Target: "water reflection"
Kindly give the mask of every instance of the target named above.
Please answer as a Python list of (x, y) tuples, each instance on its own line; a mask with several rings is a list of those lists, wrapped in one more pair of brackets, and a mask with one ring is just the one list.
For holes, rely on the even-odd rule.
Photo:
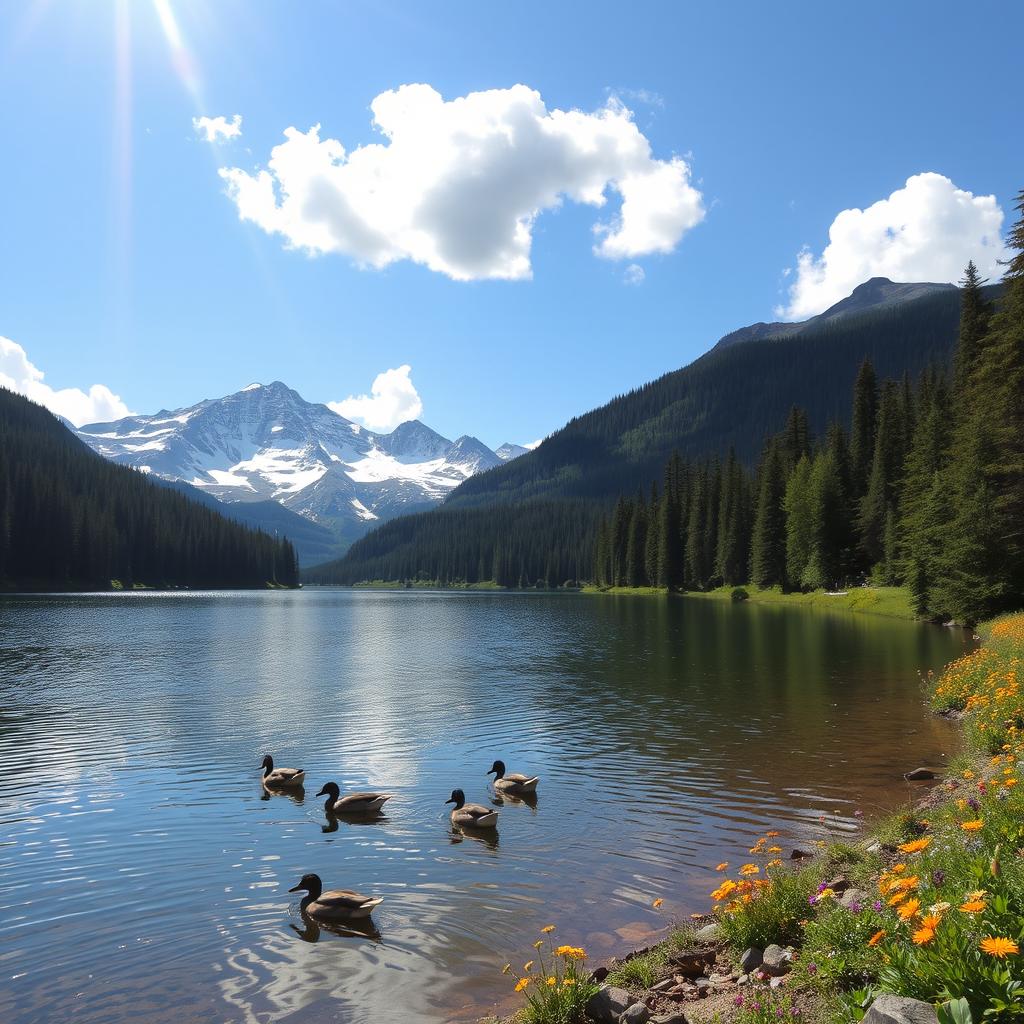
[[(500, 965), (526, 947), (546, 922), (604, 955), (624, 951), (705, 902), (710, 867), (749, 845), (750, 834), (777, 827), (787, 847), (859, 826), (855, 811), (891, 807), (912, 794), (901, 773), (949, 753), (954, 730), (926, 713), (915, 677), (963, 651), (963, 634), (883, 619), (687, 600), (511, 595), (307, 591), (294, 594), (146, 594), (0, 599), (0, 1006), (5, 1024), (72, 1018), (79, 1024), (290, 1021), (447, 1020), (453, 1015), (453, 982), (471, 1020), (493, 999)], [(307, 870), (384, 897), (377, 934), (312, 931), (283, 892)], [(265, 749), (307, 769), (307, 785), (336, 779), (344, 792), (377, 788), (396, 793), (388, 814), (368, 820), (329, 817), (302, 793), (257, 788), (247, 768)], [(476, 780), (466, 798), (499, 807), (501, 836), (453, 830), (439, 805), (457, 779)], [(475, 774), (498, 755), (544, 776), (544, 798), (495, 792)]]

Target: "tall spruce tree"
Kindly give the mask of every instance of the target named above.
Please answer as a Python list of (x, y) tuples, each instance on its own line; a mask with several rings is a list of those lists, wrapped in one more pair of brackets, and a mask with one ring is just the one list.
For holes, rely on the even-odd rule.
[(783, 505), (786, 483), (783, 462), (783, 455), (777, 440), (773, 439), (767, 445), (758, 473), (758, 494), (751, 543), (751, 581), (760, 588), (783, 584), (785, 579), (786, 559), (785, 516)]
[(860, 368), (854, 385), (850, 443), (850, 461), (851, 495), (854, 501), (858, 501), (866, 494), (874, 452), (878, 410), (878, 387), (876, 375), (871, 360), (865, 359)]

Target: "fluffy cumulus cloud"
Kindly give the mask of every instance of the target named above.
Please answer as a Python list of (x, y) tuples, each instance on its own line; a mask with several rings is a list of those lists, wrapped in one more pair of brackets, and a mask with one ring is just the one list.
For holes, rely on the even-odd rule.
[(242, 136), (242, 116), (236, 113), (230, 120), (223, 116), (212, 117), (203, 116), (193, 118), (193, 128), (198, 136), (208, 142), (215, 143), (225, 141)]
[(372, 384), (370, 395), (350, 396), (342, 401), (327, 403), (330, 408), (345, 418), (358, 421), (371, 430), (389, 432), (403, 422), (420, 418), (424, 406), (411, 379), (411, 366), (406, 364), (397, 368), (389, 369), (377, 375)]
[(787, 305), (778, 308), (777, 314), (795, 320), (818, 314), (850, 293), (858, 284), (878, 275), (899, 282), (955, 282), (961, 277), (967, 261), (973, 259), (983, 276), (996, 279), (1002, 275), (998, 262), (1006, 252), (1001, 236), (1003, 213), (994, 196), (977, 196), (959, 188), (946, 176), (929, 172), (911, 176), (903, 187), (865, 209), (848, 209), (838, 213), (829, 230), (829, 242), (819, 257), (807, 249), (799, 254)]
[(611, 259), (630, 259), (674, 250), (685, 233), (704, 219), (703, 195), (691, 184), (689, 165), (681, 158), (656, 159), (628, 109), (615, 97), (596, 112), (548, 110), (539, 93), (523, 85), (474, 93), (447, 101), (431, 86), (417, 83), (379, 94), (371, 104), (374, 125), (384, 140), (347, 151), (341, 141), (320, 137), (319, 125), (306, 132), (287, 128), (284, 142), (274, 148), (266, 167), (251, 173), (237, 167), (219, 170), (241, 217), (285, 238), (286, 244), (313, 254), (342, 253), (363, 266), (378, 268), (407, 259), (458, 280), (528, 278), (534, 221), (542, 211), (558, 207), (565, 199), (612, 211), (595, 226), (595, 253)]
[(110, 421), (132, 414), (124, 402), (103, 384), (93, 384), (87, 392), (74, 388), (55, 390), (44, 382), (44, 373), (30, 361), (24, 348), (10, 339), (0, 336), (0, 386), (19, 393), (44, 406), (78, 426), (88, 423)]

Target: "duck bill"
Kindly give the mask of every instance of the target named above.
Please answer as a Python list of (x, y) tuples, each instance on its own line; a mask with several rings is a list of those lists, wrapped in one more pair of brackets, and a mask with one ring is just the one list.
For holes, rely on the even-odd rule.
[(319, 791), (316, 795), (318, 797), (322, 796), (327, 794), (327, 790), (324, 788)]
[(300, 884), (299, 884), (287, 890), (290, 893), (294, 893), (304, 891), (304, 887)]

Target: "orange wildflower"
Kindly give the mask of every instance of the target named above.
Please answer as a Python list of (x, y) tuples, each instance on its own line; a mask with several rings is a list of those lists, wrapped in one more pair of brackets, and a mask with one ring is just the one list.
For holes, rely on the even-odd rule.
[(877, 946), (887, 933), (884, 929), (876, 932), (868, 941), (868, 946), (871, 947)]
[(984, 823), (982, 819), (978, 819), (976, 820), (961, 822), (961, 829), (968, 832), (978, 831), (982, 828)]
[(907, 901), (898, 907), (897, 914), (902, 920), (907, 921), (913, 918), (917, 913), (921, 905), (919, 900), (915, 898)]
[(932, 840), (926, 837), (902, 844), (898, 848), (901, 852), (908, 853), (917, 853), (922, 851), (930, 845)]
[(1010, 939), (1003, 937), (987, 937), (980, 942), (980, 949), (984, 952), (1001, 959), (1005, 959), (1009, 955), (1015, 955), (1019, 953), (1019, 948), (1017, 943)]

